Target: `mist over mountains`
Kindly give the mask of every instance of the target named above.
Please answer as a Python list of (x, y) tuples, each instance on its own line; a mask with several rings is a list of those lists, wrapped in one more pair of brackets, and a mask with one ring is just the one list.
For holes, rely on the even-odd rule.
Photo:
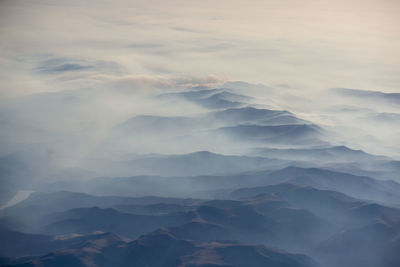
[[(133, 95), (107, 90), (79, 90), (26, 97), (9, 105), (3, 112), (3, 118), (20, 130), (34, 124), (40, 131), (29, 132), (31, 139), (25, 139), (25, 130), (10, 138), (6, 147), (10, 152), (0, 158), (2, 192), (0, 218), (1, 266), (319, 266), (395, 266), (400, 262), (397, 251), (400, 232), (400, 192), (399, 161), (388, 155), (377, 155), (343, 145), (347, 140), (338, 140), (338, 135), (330, 128), (300, 117), (290, 111), (262, 106), (256, 96), (245, 95), (253, 85), (234, 82), (234, 88), (191, 88), (169, 92), (150, 91), (145, 94)], [(105, 97), (140, 98), (151, 106), (160, 106), (165, 113), (114, 111), (97, 120), (92, 111), (83, 111), (86, 105), (92, 105)], [(73, 115), (80, 116), (73, 120), (56, 122), (57, 118)], [(177, 107), (187, 107), (187, 112)]]
[(400, 3), (394, 0), (279, 1), (265, 0), (237, 1), (139, 0), (94, 1), (2, 0), (0, 8), (0, 267), (41, 267), (359, 267), (400, 267), (400, 36)]

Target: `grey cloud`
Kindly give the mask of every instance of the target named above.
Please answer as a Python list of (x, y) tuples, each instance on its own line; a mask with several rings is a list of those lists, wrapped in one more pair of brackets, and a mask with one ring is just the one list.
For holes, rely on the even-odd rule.
[(356, 89), (340, 88), (332, 88), (334, 89), (331, 89), (340, 94), (348, 96), (362, 98), (372, 100), (378, 100), (393, 104), (400, 105), (400, 93), (387, 93), (379, 91), (372, 91)]
[(77, 73), (87, 71), (92, 71), (104, 73), (123, 73), (123, 67), (119, 64), (115, 62), (106, 61), (98, 60), (80, 59), (61, 57), (51, 57), (51, 58), (40, 61), (34, 69), (34, 71), (41, 74), (52, 75), (67, 73)]
[(129, 48), (140, 49), (146, 50), (149, 49), (156, 49), (163, 48), (164, 46), (164, 45), (156, 43), (132, 43), (126, 46)]
[(387, 113), (384, 112), (380, 113), (369, 113), (363, 116), (362, 118), (374, 121), (374, 123), (382, 123), (395, 124), (399, 124), (400, 122), (400, 113)]
[(169, 55), (174, 53), (177, 51), (176, 49), (166, 45), (154, 43), (132, 43), (125, 46), (125, 47), (134, 51), (142, 53), (140, 54), (159, 55)]
[(172, 27), (170, 28), (176, 31), (186, 32), (193, 33), (201, 33), (203, 32), (195, 29), (184, 27), (178, 27), (174, 26), (176, 27)]

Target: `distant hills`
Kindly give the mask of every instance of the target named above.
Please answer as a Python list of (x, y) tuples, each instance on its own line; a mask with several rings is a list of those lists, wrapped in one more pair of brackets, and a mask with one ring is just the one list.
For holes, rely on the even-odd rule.
[[(79, 264), (76, 266), (86, 266), (85, 259), (91, 259), (96, 266), (126, 266), (127, 262), (137, 262), (137, 266), (143, 266), (150, 261), (156, 266), (179, 264), (222, 264), (228, 266), (258, 266), (263, 263), (278, 266), (284, 262), (290, 266), (320, 266), (315, 262), (323, 262), (328, 266), (366, 263), (365, 258), (359, 256), (373, 247), (379, 249), (367, 259), (374, 259), (365, 266), (376, 266), (371, 263), (383, 263), (379, 266), (388, 266), (382, 259), (396, 259), (395, 251), (397, 244), (392, 242), (392, 237), (400, 234), (400, 210), (366, 202), (334, 191), (329, 191), (289, 184), (279, 184), (270, 186), (237, 189), (224, 199), (216, 200), (207, 200), (155, 198), (94, 197), (89, 195), (66, 192), (47, 194), (36, 194), (22, 202), (1, 212), (2, 240), (13, 240), (6, 250), (2, 250), (3, 260), (14, 266), (21, 264), (32, 264), (20, 266), (38, 266), (45, 263), (49, 266), (60, 266), (60, 264)], [(16, 225), (16, 219), (35, 224), (36, 232), (57, 234), (56, 238), (46, 235), (32, 235), (4, 229)], [(295, 255), (274, 249), (269, 247), (280, 247), (286, 250), (311, 255), (316, 261), (305, 256)], [(31, 220), (32, 206), (41, 211), (40, 219)], [(156, 203), (171, 203), (161, 211), (153, 211)], [(120, 236), (136, 240), (130, 243), (112, 234), (98, 234), (101, 232), (113, 232)], [(365, 240), (362, 246), (347, 245), (349, 240)], [(340, 249), (346, 258), (332, 259)], [(7, 259), (16, 256), (32, 255), (21, 259)], [(139, 206), (146, 215), (138, 215), (137, 210)], [(244, 245), (250, 243), (263, 244), (268, 247), (250, 245)], [(177, 206), (186, 207), (176, 212)], [(124, 211), (118, 211), (122, 204)], [(128, 211), (130, 204), (134, 208)]]
[(200, 244), (190, 241), (179, 239), (170, 233), (160, 232), (155, 232), (141, 237), (137, 240), (129, 243), (124, 242), (116, 236), (109, 234), (102, 234), (92, 235), (90, 239), (84, 241), (79, 244), (37, 258), (33, 258), (19, 264), (3, 265), (4, 266), (68, 266), (87, 266), (88, 262), (93, 266), (115, 267), (122, 266), (161, 266), (165, 267), (184, 266), (269, 266), (276, 267), (280, 266), (309, 267), (317, 266), (315, 262), (305, 255), (292, 254), (261, 246), (256, 246), (225, 242), (221, 243), (214, 242)]
[[(269, 87), (238, 82), (230, 82), (219, 88), (159, 88), (140, 93), (127, 90), (90, 89), (35, 95), (10, 104), (12, 108), (0, 112), (0, 119), (18, 131), (0, 157), (0, 211), (0, 266), (41, 267), (75, 266), (90, 267), (218, 267), (258, 267), (262, 266), (281, 267), (400, 267), (400, 161), (385, 155), (370, 154), (335, 129), (335, 120), (323, 113), (319, 124), (312, 116), (299, 116), (287, 105), (281, 105), (273, 99), (281, 93)], [(389, 103), (392, 109), (397, 94), (335, 88), (336, 95)], [(350, 106), (340, 111), (360, 115), (371, 110)], [(396, 112), (374, 118), (390, 124), (396, 117)], [(32, 192), (28, 197), (12, 203), (8, 201), (25, 190)], [(22, 129), (39, 128), (27, 137)], [(27, 107), (25, 112), (19, 113), (23, 105)], [(267, 92), (268, 98), (257, 98)], [(14, 115), (5, 120), (5, 113)]]

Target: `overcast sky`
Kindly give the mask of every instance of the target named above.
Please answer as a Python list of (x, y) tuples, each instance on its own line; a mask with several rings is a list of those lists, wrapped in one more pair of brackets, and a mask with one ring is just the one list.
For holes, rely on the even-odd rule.
[(399, 91), (400, 49), (400, 3), (395, 0), (342, 0), (336, 1), (314, 0), (298, 1), (292, 0), (272, 1), (268, 0), (258, 1), (176, 1), (126, 1), (122, 0), (112, 1), (36, 1), (2, 0), (0, 4), (1, 94), (6, 96), (60, 89), (48, 83), (48, 77), (41, 76), (37, 69), (44, 59), (66, 57), (86, 62), (90, 65), (101, 60), (109, 64), (101, 69), (101, 74), (109, 76), (127, 75), (205, 77), (212, 75), (220, 79), (242, 80), (254, 83), (275, 84), (286, 84), (300, 90), (342, 87), (391, 92)]
[[(188, 1), (178, 0), (164, 1), (158, 0), (136, 1), (71, 0), (67, 1), (41, 0), (26, 1), (16, 0), (0, 0), (0, 96), (2, 108), (13, 104), (17, 97), (40, 93), (75, 89), (102, 88), (134, 89), (143, 94), (151, 87), (184, 88), (200, 85), (217, 86), (227, 81), (244, 81), (255, 84), (261, 83), (285, 92), (281, 99), (274, 99), (274, 106), (267, 92), (258, 91), (259, 97), (266, 99), (263, 104), (296, 112), (299, 116), (346, 133), (346, 138), (360, 141), (359, 148), (368, 148), (370, 152), (398, 154), (400, 128), (393, 122), (400, 122), (399, 104), (388, 105), (373, 100), (361, 102), (351, 99), (330, 97), (330, 88), (350, 88), (400, 94), (400, 2), (396, 0), (304, 0), (261, 0), (239, 1), (217, 0)], [(107, 105), (120, 112), (132, 112), (132, 107), (125, 109), (121, 102), (113, 102), (113, 98), (107, 95)], [(366, 115), (381, 116), (381, 113), (389, 114), (384, 124), (376, 126)], [(342, 110), (357, 109), (356, 113), (337, 115)], [(54, 121), (43, 121), (46, 127), (54, 128)], [(93, 115), (100, 106), (89, 106)], [(146, 106), (142, 101), (129, 106)], [(49, 106), (49, 110), (57, 110), (57, 106)], [(71, 126), (67, 123), (61, 131)], [(360, 139), (360, 134), (367, 139)]]

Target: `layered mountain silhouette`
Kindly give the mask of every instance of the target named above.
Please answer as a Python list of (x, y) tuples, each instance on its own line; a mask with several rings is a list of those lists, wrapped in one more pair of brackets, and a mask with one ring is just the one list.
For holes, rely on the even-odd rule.
[(178, 176), (214, 175), (218, 174), (237, 173), (254, 170), (263, 169), (274, 167), (286, 166), (285, 161), (281, 160), (269, 159), (264, 157), (228, 155), (217, 154), (207, 151), (198, 151), (189, 154), (169, 155), (148, 155), (137, 158), (113, 162), (108, 164), (115, 168), (119, 168), (120, 172), (139, 175), (164, 175), (166, 174)]
[(212, 89), (210, 90), (198, 90), (183, 92), (165, 94), (160, 96), (164, 98), (167, 97), (178, 97), (190, 101), (207, 108), (214, 109), (232, 108), (237, 107), (244, 106), (252, 98), (245, 95), (237, 94), (232, 92), (228, 89)]
[(318, 266), (315, 262), (307, 256), (296, 254), (292, 254), (262, 246), (247, 245), (236, 243), (225, 242), (221, 243), (215, 242), (198, 244), (192, 241), (183, 240), (178, 238), (169, 232), (163, 231), (158, 231), (141, 237), (135, 241), (127, 243), (116, 236), (111, 234), (97, 234), (79, 244), (72, 245), (65, 249), (61, 249), (45, 255), (27, 260), (20, 259), (20, 263), (12, 264), (3, 266), (86, 266), (94, 266), (172, 266), (274, 266), (307, 267)]
[(323, 140), (319, 140), (322, 134), (319, 128), (314, 125), (302, 124), (273, 125), (272, 126), (256, 125), (246, 124), (220, 128), (216, 131), (245, 142), (254, 141), (261, 143), (269, 143), (292, 144), (303, 145), (312, 142), (316, 145), (323, 144)]
[[(240, 189), (232, 192), (230, 197), (224, 200), (188, 200), (153, 198), (128, 198), (79, 196), (92, 201), (86, 205), (96, 203), (106, 206), (114, 202), (117, 207), (121, 203), (134, 203), (135, 207), (142, 206), (142, 210), (151, 209), (155, 202), (166, 202), (185, 207), (185, 211), (175, 211), (176, 206), (171, 206), (162, 213), (154, 213), (150, 215), (136, 215), (134, 209), (132, 213), (121, 212), (113, 208), (75, 208), (62, 212), (54, 212), (57, 202), (52, 203), (49, 198), (60, 199), (58, 194), (40, 196), (36, 195), (36, 208), (42, 210), (41, 220), (36, 221), (38, 232), (50, 233), (59, 237), (44, 235), (20, 233), (12, 230), (2, 229), (2, 240), (9, 239), (13, 241), (1, 255), (6, 263), (15, 264), (26, 262), (24, 266), (39, 266), (44, 263), (54, 267), (60, 264), (82, 264), (76, 266), (87, 266), (83, 259), (90, 258), (93, 266), (126, 266), (127, 262), (112, 262), (125, 257), (131, 262), (136, 262), (136, 266), (145, 266), (150, 262), (155, 266), (169, 264), (189, 264), (184, 260), (190, 260), (190, 264), (225, 264), (229, 266), (260, 266), (260, 264), (292, 264), (286, 266), (318, 266), (307, 257), (289, 254), (262, 246), (242, 245), (241, 243), (265, 244), (269, 247), (280, 247), (288, 251), (294, 251), (309, 254), (318, 262), (326, 262), (329, 267), (339, 263), (348, 266), (361, 263), (366, 264), (367, 259), (375, 259), (365, 266), (373, 266), (374, 261), (386, 266), (380, 255), (387, 255), (391, 260), (396, 259), (395, 249), (397, 243), (391, 238), (400, 232), (400, 210), (370, 203), (335, 192), (289, 184), (278, 185)], [(6, 215), (11, 225), (12, 210), (20, 216), (28, 216), (23, 209), (18, 211), (16, 206), (2, 212), (2, 219)], [(63, 201), (71, 206), (71, 200), (77, 197), (76, 193), (64, 192)], [(113, 235), (91, 233), (111, 231), (120, 236), (137, 240), (129, 243)], [(365, 258), (360, 256), (373, 247), (379, 248), (373, 256)], [(363, 246), (350, 245), (348, 240), (363, 240)], [(153, 262), (149, 255), (159, 255), (160, 262)], [(333, 261), (337, 252), (347, 256)], [(168, 254), (163, 254), (163, 250), (171, 246), (177, 249), (168, 248)], [(18, 259), (9, 259), (16, 256), (25, 256)], [(76, 200), (75, 206), (82, 204)], [(3, 227), (8, 224), (3, 220)]]
[[(146, 92), (141, 98), (145, 112), (129, 106), (130, 93), (100, 89), (52, 93), (25, 98), (13, 108), (15, 118), (22, 117), (39, 128), (47, 122), (57, 124), (61, 115), (77, 116), (83, 110), (89, 109), (86, 105), (89, 100), (105, 108), (103, 100), (115, 97), (121, 105), (78, 121), (65, 121), (67, 125), (79, 125), (76, 131), (66, 131), (58, 137), (50, 126), (41, 137), (39, 132), (34, 132), (33, 140), (15, 138), (19, 148), (2, 153), (0, 163), (0, 266), (55, 266), (116, 267), (122, 266), (163, 267), (195, 266), (210, 267), (224, 266), (231, 267), (335, 267), (339, 266), (400, 267), (400, 165), (398, 159), (386, 155), (376, 155), (353, 148), (363, 147), (332, 133), (333, 126), (327, 126), (303, 119), (314, 116), (299, 116), (287, 105), (280, 106), (278, 101), (256, 98), (257, 94), (268, 91), (271, 98), (281, 94), (272, 88), (233, 81), (220, 88), (166, 89)], [(340, 93), (353, 98), (374, 99), (388, 103), (396, 103), (396, 94), (340, 89)], [(22, 104), (27, 106), (30, 114), (17, 113)], [(40, 118), (35, 119), (35, 108), (41, 103)], [(29, 191), (25, 198), (16, 198), (20, 193)], [(180, 103), (189, 109), (179, 111)], [(367, 112), (360, 108), (357, 114)], [(95, 130), (86, 132), (93, 126)]]
[(256, 149), (255, 152), (260, 155), (270, 158), (282, 159), (289, 160), (296, 160), (325, 161), (329, 161), (330, 163), (339, 162), (354, 162), (376, 160), (388, 160), (387, 157), (372, 155), (365, 152), (361, 150), (356, 150), (349, 148), (345, 146), (332, 146), (334, 147), (310, 148), (286, 149), (262, 148)]
[(360, 176), (326, 169), (297, 167), (290, 166), (282, 169), (237, 173), (239, 174), (219, 175), (183, 176), (140, 176), (116, 178), (100, 178), (81, 183), (57, 184), (45, 188), (52, 188), (56, 189), (63, 187), (73, 191), (77, 191), (103, 195), (113, 195), (119, 193), (119, 195), (128, 196), (132, 195), (145, 196), (151, 194), (158, 196), (171, 197), (177, 196), (184, 197), (198, 197), (223, 196), (227, 190), (231, 190), (247, 186), (251, 187), (277, 184), (285, 182), (305, 186), (311, 186), (320, 189), (337, 191), (362, 199), (385, 204), (391, 206), (398, 206), (400, 195), (399, 190), (400, 186), (397, 182), (390, 180), (382, 180), (376, 179), (366, 176)]
[(236, 108), (228, 109), (220, 111), (213, 113), (214, 117), (218, 120), (227, 123), (235, 124), (248, 123), (255, 123), (259, 125), (276, 125), (299, 124), (304, 124), (309, 122), (298, 118), (293, 114), (287, 111), (271, 110), (267, 109), (263, 109), (251, 107), (245, 107), (243, 108)]

